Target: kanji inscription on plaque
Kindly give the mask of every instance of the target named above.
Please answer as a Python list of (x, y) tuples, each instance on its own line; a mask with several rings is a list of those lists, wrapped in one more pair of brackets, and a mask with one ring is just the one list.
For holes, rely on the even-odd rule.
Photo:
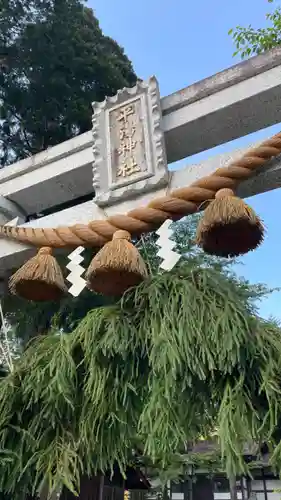
[(116, 176), (125, 178), (141, 171), (141, 169), (136, 160), (137, 148), (140, 144), (136, 136), (136, 129), (137, 125), (136, 120), (136, 104), (135, 102), (129, 105), (125, 105), (119, 112), (117, 120), (119, 124), (119, 140), (117, 169)]
[(104, 103), (94, 103), (93, 128), (93, 135), (94, 143), (93, 182), (96, 193), (95, 201), (98, 205), (103, 206), (142, 192), (167, 185), (168, 180), (161, 112), (158, 84), (155, 78), (151, 78), (148, 83), (140, 82), (132, 89), (125, 89), (119, 92), (116, 97), (107, 99)]

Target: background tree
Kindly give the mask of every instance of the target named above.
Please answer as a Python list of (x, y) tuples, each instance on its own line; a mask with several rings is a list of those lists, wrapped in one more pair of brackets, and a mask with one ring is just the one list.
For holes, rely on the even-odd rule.
[[(255, 29), (250, 25), (247, 27), (238, 26), (234, 29), (230, 29), (228, 34), (232, 36), (236, 49), (233, 56), (240, 54), (242, 59), (258, 54), (271, 49), (281, 44), (281, 9), (278, 5), (271, 13), (266, 14), (267, 27)], [(269, 3), (273, 3), (273, 0), (268, 0)]]
[(0, 138), (0, 160), (3, 165), (36, 153), (91, 129), (91, 101), (102, 101), (105, 97), (116, 94), (118, 89), (136, 84), (136, 77), (131, 64), (121, 47), (112, 39), (104, 35), (92, 10), (87, 8), (81, 0), (2, 0), (0, 12), (1, 31), (0, 36), (0, 115), (1, 119)]

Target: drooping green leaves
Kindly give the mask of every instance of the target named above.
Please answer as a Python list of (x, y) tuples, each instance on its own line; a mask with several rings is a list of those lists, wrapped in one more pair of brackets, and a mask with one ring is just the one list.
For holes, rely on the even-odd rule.
[[(218, 436), (224, 466), (229, 474), (245, 470), (246, 466), (243, 460), (243, 447), (247, 441), (263, 440), (274, 443), (274, 434), (278, 428), (281, 400), (280, 388), (281, 338), (279, 326), (259, 319), (245, 300), (245, 289), (234, 286), (231, 279), (213, 268), (198, 268), (185, 264), (168, 273), (158, 274), (134, 290), (129, 291), (117, 305), (91, 310), (70, 335), (52, 334), (32, 342), (18, 363), (15, 373), (5, 378), (0, 384), (0, 490), (15, 492), (19, 487), (37, 489), (46, 482), (51, 490), (63, 486), (77, 492), (80, 474), (110, 469), (117, 462), (123, 471), (132, 458), (132, 450), (141, 448), (152, 464), (169, 471), (173, 458), (186, 442), (193, 442), (215, 432)], [(274, 465), (280, 469), (280, 452), (277, 448), (273, 457)]]

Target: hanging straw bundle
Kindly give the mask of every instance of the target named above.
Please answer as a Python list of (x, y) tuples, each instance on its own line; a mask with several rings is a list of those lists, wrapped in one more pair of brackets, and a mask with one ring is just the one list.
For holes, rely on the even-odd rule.
[(107, 296), (120, 296), (128, 289), (139, 284), (147, 275), (146, 266), (140, 254), (134, 245), (130, 242), (131, 236), (127, 231), (120, 230), (115, 232), (112, 241), (108, 242), (94, 257), (86, 273), (86, 278), (90, 289)]
[(67, 291), (61, 269), (55, 258), (52, 255), (52, 249), (49, 247), (42, 247), (35, 256), (25, 263), (10, 279), (9, 286), (11, 293), (28, 300), (41, 302), (44, 301), (59, 300), (62, 296)]
[(222, 257), (233, 257), (241, 255), (253, 250), (262, 243), (264, 235), (264, 228), (262, 222), (252, 209), (241, 199), (235, 196), (231, 189), (222, 189), (217, 192), (215, 200), (211, 201), (204, 213), (197, 230), (196, 242), (206, 253)]

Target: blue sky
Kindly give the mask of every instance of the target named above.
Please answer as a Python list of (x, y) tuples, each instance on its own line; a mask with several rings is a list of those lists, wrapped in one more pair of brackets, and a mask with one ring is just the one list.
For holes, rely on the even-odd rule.
[[(137, 75), (145, 80), (152, 75), (156, 76), (159, 82), (162, 97), (235, 64), (240, 59), (232, 57), (234, 49), (232, 41), (228, 34), (229, 29), (238, 25), (260, 27), (265, 24), (265, 15), (274, 7), (265, 0), (202, 0), (197, 2), (188, 0), (142, 0), (138, 1), (126, 0), (89, 0), (88, 5), (93, 8), (104, 32), (118, 41), (132, 61)], [(281, 254), (280, 220), (278, 216), (281, 205), (281, 189), (252, 198), (248, 201), (265, 222), (267, 229), (266, 239), (261, 248), (243, 258), (243, 264), (236, 270), (252, 282), (262, 282), (273, 288), (281, 286), (281, 264), (278, 258)], [(220, 151), (226, 151), (269, 136), (281, 129), (281, 124), (251, 135), (210, 151), (188, 158), (185, 162), (197, 162)], [(281, 319), (281, 292), (276, 292), (261, 304), (261, 314), (265, 316), (273, 315)]]

